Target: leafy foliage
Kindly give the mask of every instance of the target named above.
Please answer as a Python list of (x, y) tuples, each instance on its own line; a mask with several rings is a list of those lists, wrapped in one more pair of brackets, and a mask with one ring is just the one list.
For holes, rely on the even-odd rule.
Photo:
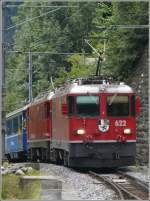
[[(105, 72), (116, 75), (118, 79), (125, 80), (132, 72), (136, 68), (136, 64), (142, 53), (144, 48), (148, 41), (148, 29), (144, 28), (140, 28), (136, 29), (134, 25), (148, 25), (148, 2), (116, 2), (112, 4), (112, 9), (110, 9), (110, 6), (106, 4), (105, 6), (100, 4), (99, 8), (96, 8), (101, 11), (97, 13), (99, 13), (93, 21), (98, 24), (98, 18), (100, 19), (103, 25), (107, 27), (107, 29), (101, 31), (98, 35), (100, 37), (105, 37), (106, 43), (106, 56), (107, 58), (105, 64), (105, 68), (109, 70)], [(103, 18), (104, 14), (107, 17)], [(119, 27), (118, 25), (124, 25)], [(97, 47), (99, 47), (99, 43), (98, 45)]]

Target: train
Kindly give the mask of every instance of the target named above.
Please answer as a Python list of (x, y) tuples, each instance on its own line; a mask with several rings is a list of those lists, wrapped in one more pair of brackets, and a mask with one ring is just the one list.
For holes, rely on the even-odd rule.
[(112, 168), (132, 165), (135, 163), (136, 151), (136, 119), (140, 112), (140, 98), (137, 96), (132, 88), (124, 83), (111, 83), (107, 80), (102, 79), (95, 77), (97, 78), (78, 78), (69, 83), (34, 100), (26, 106), (7, 115), (7, 126), (5, 138), (5, 154), (9, 160), (20, 159), (35, 161), (50, 161), (57, 164), (62, 164), (65, 166), (77, 168)]

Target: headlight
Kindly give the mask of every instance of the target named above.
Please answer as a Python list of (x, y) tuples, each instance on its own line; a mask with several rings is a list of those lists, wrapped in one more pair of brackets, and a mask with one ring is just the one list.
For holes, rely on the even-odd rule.
[(130, 128), (126, 128), (125, 130), (124, 128), (124, 134), (131, 134), (131, 129)]
[(85, 130), (83, 129), (79, 129), (75, 132), (79, 135), (81, 135), (85, 134)]

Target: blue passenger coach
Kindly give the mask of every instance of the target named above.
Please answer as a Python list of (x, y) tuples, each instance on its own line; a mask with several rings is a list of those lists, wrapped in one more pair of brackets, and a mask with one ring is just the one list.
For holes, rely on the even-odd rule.
[(13, 112), (8, 114), (6, 117), (6, 126), (5, 145), (5, 153), (8, 159), (11, 160), (21, 159), (23, 161), (27, 159), (27, 152), (28, 148), (27, 141), (27, 128), (26, 124), (27, 116), (27, 106), (24, 107)]

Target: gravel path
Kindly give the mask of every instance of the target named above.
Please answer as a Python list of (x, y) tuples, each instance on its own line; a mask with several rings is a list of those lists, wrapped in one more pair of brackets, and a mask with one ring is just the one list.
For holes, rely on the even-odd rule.
[[(117, 198), (114, 191), (113, 191), (104, 185), (104, 184), (89, 176), (88, 173), (78, 172), (69, 168), (52, 164), (49, 164), (41, 163), (40, 166), (41, 175), (46, 175), (53, 176), (57, 179), (61, 180), (62, 182), (62, 199), (65, 200), (117, 200)], [(148, 167), (141, 167), (132, 166), (124, 168), (120, 168), (128, 174), (141, 180), (147, 182), (149, 181), (148, 170), (149, 172)], [(15, 172), (16, 170), (17, 169), (23, 167), (26, 163), (15, 163), (13, 164), (9, 164), (7, 168), (4, 168), (8, 171), (7, 172), (11, 171)], [(2, 167), (1, 170), (2, 172)]]
[(63, 185), (65, 188), (66, 190), (68, 187), (68, 191), (71, 187), (75, 193), (76, 191), (76, 198), (85, 200), (113, 200), (117, 199), (115, 196), (115, 192), (110, 189), (109, 189), (104, 185), (100, 182), (99, 182), (95, 179), (91, 178), (87, 173), (83, 173), (77, 172), (68, 168), (51, 164), (41, 164), (40, 168), (41, 172), (41, 174), (47, 175), (51, 175), (55, 176), (62, 181)]

